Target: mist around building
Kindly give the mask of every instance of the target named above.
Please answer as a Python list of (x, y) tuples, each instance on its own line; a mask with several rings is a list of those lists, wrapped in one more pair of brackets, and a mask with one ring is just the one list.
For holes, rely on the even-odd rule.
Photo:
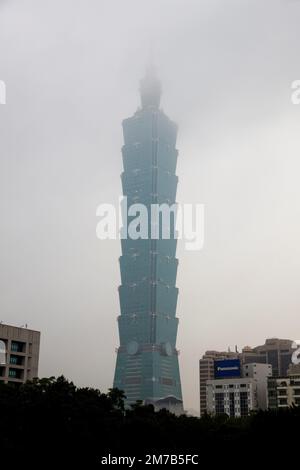
[[(0, 323), (0, 444), (4, 461), (12, 452), (14, 462), (19, 462), (32, 444), (37, 450), (37, 455), (46, 455), (48, 462), (58, 468), (55, 455), (59, 455), (60, 463), (84, 462), (85, 468), (96, 465), (124, 465), (130, 467), (147, 464), (158, 465), (201, 465), (217, 447), (218, 453), (212, 461), (222, 461), (230, 448), (252, 446), (269, 458), (262, 443), (264, 438), (273, 436), (273, 443), (292, 445), (300, 424), (300, 342), (290, 339), (268, 338), (263, 345), (245, 347), (241, 350), (218, 351), (215, 344), (199, 360), (199, 412), (185, 409), (181, 384), (179, 352), (176, 346), (179, 321), (177, 314), (178, 289), (176, 283), (178, 260), (176, 256), (176, 219), (172, 219), (171, 212), (161, 211), (161, 218), (151, 221), (151, 206), (169, 208), (175, 204), (178, 178), (176, 174), (178, 151), (176, 147), (177, 127), (160, 108), (161, 85), (152, 65), (146, 69), (145, 77), (140, 82), (141, 105), (133, 115), (123, 121), (124, 144), (122, 150), (124, 171), (121, 176), (123, 194), (130, 208), (124, 218), (126, 229), (133, 223), (136, 230), (121, 238), (122, 255), (119, 259), (121, 282), (118, 290), (120, 313), (117, 318), (120, 344), (116, 349), (116, 364), (113, 384), (107, 393), (88, 387), (78, 387), (64, 376), (39, 378), (39, 355), (41, 338), (48, 333), (33, 330), (24, 325), (20, 327)], [(141, 231), (141, 210), (145, 210), (147, 226), (155, 228), (155, 235)], [(38, 463), (37, 459), (30, 460), (32, 465)], [(163, 232), (167, 225), (168, 236)]]

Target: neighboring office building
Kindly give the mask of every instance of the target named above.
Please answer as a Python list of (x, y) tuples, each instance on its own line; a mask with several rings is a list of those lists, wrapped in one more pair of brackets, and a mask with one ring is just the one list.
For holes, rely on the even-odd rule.
[(249, 378), (235, 378), (229, 379), (211, 380), (207, 381), (207, 413), (213, 415), (228, 414), (228, 416), (233, 417), (247, 416), (251, 410), (255, 410), (258, 406), (257, 401), (256, 384), (254, 380)]
[(289, 366), (292, 362), (291, 358), (294, 351), (293, 344), (295, 343), (291, 340), (274, 338), (266, 339), (266, 340), (264, 345), (258, 346), (253, 348), (245, 347), (240, 356), (242, 363), (257, 363), (272, 364), (272, 373), (274, 377), (287, 376), (287, 373)]
[(300, 406), (300, 365), (291, 364), (289, 368), (288, 373), (286, 377), (279, 377), (273, 378), (273, 377), (268, 380), (268, 405), (270, 409), (276, 409), (287, 408), (294, 405)]
[(214, 366), (215, 360), (232, 359), (236, 359), (238, 356), (238, 354), (233, 352), (206, 351), (206, 352), (199, 362), (199, 370), (200, 392), (200, 416), (205, 414), (207, 412), (206, 393), (206, 385), (208, 380), (213, 380), (215, 376), (215, 371)]
[(272, 338), (266, 340), (264, 345), (258, 346), (253, 348), (245, 346), (240, 354), (237, 350), (234, 352), (229, 352), (207, 351), (199, 362), (200, 399), (200, 415), (206, 414), (206, 381), (214, 378), (214, 360), (221, 359), (239, 358), (242, 364), (256, 363), (269, 364), (272, 366), (272, 372), (273, 376), (287, 376), (288, 367), (292, 363), (291, 358), (294, 351), (293, 345), (293, 341), (284, 339)]
[[(244, 365), (240, 370), (240, 360), (232, 360), (216, 361), (215, 368), (215, 380), (207, 380), (207, 413), (214, 415), (225, 414), (231, 417), (240, 417), (247, 416), (251, 411), (267, 408), (267, 378), (272, 375), (272, 369), (271, 365), (265, 364), (252, 364)], [(226, 377), (233, 373), (233, 377)], [(236, 377), (239, 373), (241, 377)], [(219, 378), (217, 377), (225, 377), (227, 378)]]
[[(177, 265), (175, 227), (174, 222), (170, 229), (170, 239), (163, 239), (163, 234), (159, 232), (157, 238), (152, 237), (135, 239), (127, 238), (122, 239), (122, 255), (120, 259), (121, 284), (119, 288), (120, 312), (118, 319), (120, 345), (118, 349), (114, 380), (114, 386), (124, 391), (127, 398), (126, 405), (132, 404), (139, 400), (152, 404), (157, 408), (165, 407), (175, 412), (183, 412), (181, 385), (176, 341), (178, 324), (176, 313), (178, 290), (176, 286)], [(151, 204), (166, 204), (170, 206), (176, 202), (177, 181), (176, 170), (178, 152), (176, 148), (177, 127), (164, 113), (160, 108), (160, 83), (150, 69), (141, 83), (141, 106), (133, 116), (123, 121), (124, 145), (122, 149), (124, 171), (122, 175), (123, 194), (127, 197), (128, 208), (135, 203), (143, 204), (151, 214)], [(127, 227), (133, 218), (126, 215)]]
[(251, 364), (243, 364), (243, 377), (247, 378), (249, 377), (255, 380), (257, 384), (256, 390), (257, 392), (257, 399), (258, 409), (265, 410), (268, 408), (268, 381), (269, 377), (272, 377), (272, 366), (269, 364), (262, 364), (255, 363)]
[(39, 349), (40, 343), (40, 332), (21, 327), (17, 327), (0, 323), (0, 382), (21, 384), (38, 376)]

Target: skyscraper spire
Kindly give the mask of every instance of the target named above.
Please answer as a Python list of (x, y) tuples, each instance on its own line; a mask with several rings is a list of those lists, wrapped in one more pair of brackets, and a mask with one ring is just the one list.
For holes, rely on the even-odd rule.
[(153, 65), (149, 65), (146, 70), (145, 76), (140, 82), (140, 86), (141, 100), (142, 108), (153, 107), (158, 109), (160, 104), (161, 90), (161, 84), (156, 75), (155, 68)]

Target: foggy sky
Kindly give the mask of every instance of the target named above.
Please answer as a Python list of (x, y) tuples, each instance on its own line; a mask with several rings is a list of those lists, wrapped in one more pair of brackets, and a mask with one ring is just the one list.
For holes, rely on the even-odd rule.
[(205, 243), (202, 251), (189, 253), (179, 241), (178, 301), (180, 364), (185, 408), (199, 409), (198, 360), (205, 350), (255, 346), (272, 336), (295, 339), (300, 337), (300, 243), (300, 106), (291, 105), (291, 82), (300, 78), (299, 43), (300, 2), (289, 0), (43, 0), (0, 0), (0, 79), (7, 83), (7, 105), (0, 105), (0, 266), (0, 319), (9, 324), (24, 325), (42, 331), (40, 376), (64, 374), (78, 385), (98, 386), (103, 392), (112, 386), (118, 340), (117, 327), (120, 241), (99, 241), (96, 237), (96, 208), (101, 202), (116, 203), (121, 192), (121, 172), (122, 120), (135, 112), (139, 104), (138, 86), (151, 54), (163, 86), (162, 109), (179, 125), (178, 144), (178, 203), (205, 203)]

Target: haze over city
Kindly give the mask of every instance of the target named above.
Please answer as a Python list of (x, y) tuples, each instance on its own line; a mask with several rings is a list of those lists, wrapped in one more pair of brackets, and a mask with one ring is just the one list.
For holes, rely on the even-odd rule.
[(300, 329), (299, 307), (300, 225), (299, 151), (300, 107), (291, 103), (291, 83), (300, 78), (297, 48), (299, 41), (300, 2), (284, 0), (208, 0), (98, 1), (0, 0), (0, 79), (6, 83), (6, 104), (0, 106), (0, 200), (1, 226), (0, 321), (42, 331), (39, 375), (46, 376), (63, 374), (78, 385), (95, 386), (105, 391), (112, 386), (118, 340), (117, 317), (119, 313), (118, 287), (120, 280), (118, 259), (121, 249), (119, 240), (99, 241), (96, 236), (96, 208), (101, 203), (117, 203), (122, 191), (120, 177), (122, 170), (122, 120), (132, 115), (140, 104), (139, 85), (149, 61), (153, 61), (162, 84), (162, 108), (178, 125), (178, 202), (205, 204), (205, 241), (202, 251), (186, 251), (182, 241), (178, 245), (179, 268), (177, 277), (179, 330), (177, 343), (185, 408), (199, 409), (198, 360), (207, 349), (224, 349), (262, 344), (267, 337), (298, 338)]

